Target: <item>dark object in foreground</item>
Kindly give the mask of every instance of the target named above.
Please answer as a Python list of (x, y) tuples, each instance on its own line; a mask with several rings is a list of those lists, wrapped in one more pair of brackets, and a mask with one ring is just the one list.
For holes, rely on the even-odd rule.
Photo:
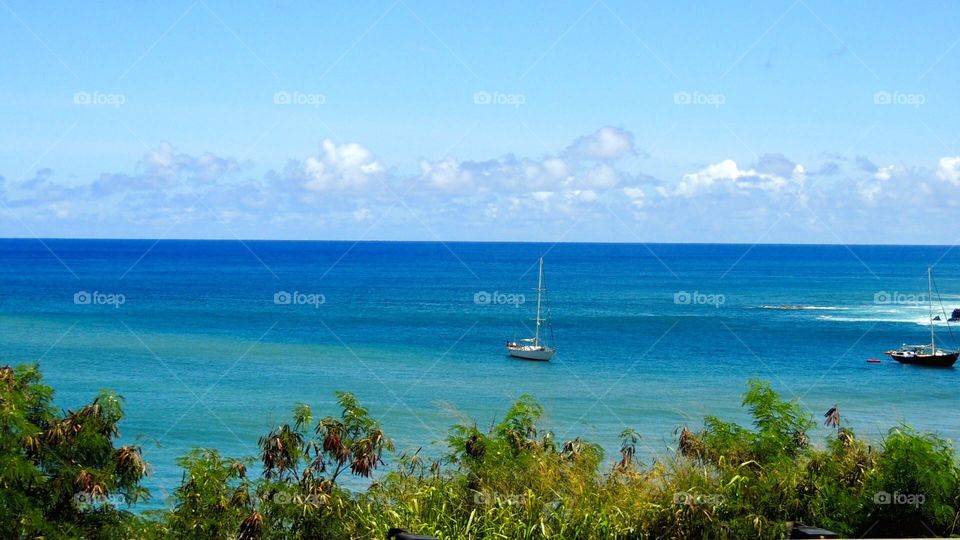
[(808, 526), (800, 524), (797, 524), (792, 527), (790, 537), (792, 539), (837, 539), (838, 537), (837, 533), (817, 527)]
[[(387, 540), (438, 540), (434, 537), (424, 536), (411, 533), (399, 528), (390, 528), (387, 534)], [(831, 538), (837, 538), (835, 536)]]
[(836, 404), (828, 410), (824, 415), (825, 419), (824, 425), (839, 428), (840, 422), (840, 412), (838, 407)]

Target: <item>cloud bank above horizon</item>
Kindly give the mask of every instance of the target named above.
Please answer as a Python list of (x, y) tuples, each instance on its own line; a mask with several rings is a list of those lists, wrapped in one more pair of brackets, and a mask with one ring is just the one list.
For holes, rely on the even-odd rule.
[(107, 171), (85, 182), (43, 167), (30, 178), (0, 178), (0, 211), (4, 216), (1, 234), (8, 237), (70, 237), (457, 240), (672, 242), (783, 242), (870, 243), (881, 237), (892, 243), (954, 243), (957, 238), (949, 217), (957, 210), (956, 188), (960, 187), (960, 156), (944, 156), (935, 163), (876, 163), (868, 157), (825, 153), (816, 160), (800, 163), (781, 153), (763, 154), (750, 164), (728, 159), (698, 167), (675, 178), (658, 178), (643, 172), (652, 157), (626, 128), (606, 125), (549, 154), (533, 157), (509, 154), (480, 161), (447, 156), (420, 160), (419, 171), (400, 171), (361, 143), (322, 139), (315, 154), (290, 158), (283, 166), (262, 169), (243, 157), (183, 152), (167, 142), (151, 149), (128, 171)]

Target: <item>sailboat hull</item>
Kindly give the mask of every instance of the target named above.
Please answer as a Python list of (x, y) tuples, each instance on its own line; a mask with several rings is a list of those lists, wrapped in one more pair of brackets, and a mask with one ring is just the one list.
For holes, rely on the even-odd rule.
[(912, 354), (895, 351), (885, 353), (898, 362), (906, 364), (918, 365), (934, 367), (950, 367), (954, 365), (960, 355), (960, 352), (953, 352), (938, 354)]
[(509, 354), (513, 357), (526, 360), (539, 361), (548, 361), (553, 357), (556, 352), (556, 349), (548, 347), (522, 347), (508, 347), (507, 349)]

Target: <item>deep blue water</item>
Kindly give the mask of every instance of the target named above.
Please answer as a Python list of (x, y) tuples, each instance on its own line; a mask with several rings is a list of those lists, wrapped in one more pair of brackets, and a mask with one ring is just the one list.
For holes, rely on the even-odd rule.
[[(926, 267), (932, 264), (946, 311), (960, 306), (960, 251), (946, 247), (746, 245), (273, 242), (91, 240), (0, 240), (0, 363), (39, 362), (62, 407), (74, 407), (90, 400), (100, 388), (110, 388), (127, 398), (122, 438), (142, 444), (153, 469), (149, 482), (157, 504), (181, 479), (174, 460), (194, 446), (216, 447), (229, 456), (254, 456), (258, 437), (283, 420), (297, 401), (311, 404), (318, 416), (335, 413), (334, 390), (355, 392), (402, 449), (440, 455), (449, 425), (473, 417), (484, 427), (522, 393), (532, 393), (547, 407), (546, 424), (562, 439), (585, 435), (615, 453), (617, 434), (629, 425), (644, 434), (643, 456), (669, 452), (676, 426), (697, 427), (707, 413), (744, 420), (739, 403), (747, 378), (768, 379), (784, 396), (797, 398), (817, 416), (836, 402), (847, 423), (872, 438), (901, 421), (956, 439), (960, 432), (957, 393), (960, 371), (865, 362), (902, 343), (927, 341)], [(535, 305), (536, 261), (543, 254), (557, 353), (552, 363), (514, 361), (504, 354), (504, 341), (524, 336)], [(280, 291), (322, 295), (323, 304), (277, 305), (273, 296)], [(474, 303), (482, 291), (526, 296), (523, 305)], [(98, 293), (97, 302), (123, 297), (123, 305), (74, 303), (79, 292)], [(938, 336), (952, 346), (949, 328), (940, 326)]]

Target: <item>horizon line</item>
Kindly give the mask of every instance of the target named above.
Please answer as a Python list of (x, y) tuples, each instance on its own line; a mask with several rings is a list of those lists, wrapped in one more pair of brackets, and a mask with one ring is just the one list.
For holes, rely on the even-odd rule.
[(36, 237), (0, 237), (0, 241), (18, 240), (31, 241), (130, 241), (169, 242), (308, 242), (324, 243), (340, 242), (365, 243), (479, 244), (521, 244), (584, 245), (596, 244), (613, 245), (696, 245), (700, 246), (721, 245), (766, 246), (816, 246), (899, 247), (935, 247), (954, 248), (957, 244), (921, 244), (868, 243), (768, 242), (728, 242), (636, 241), (632, 242), (610, 241), (562, 241), (510, 240), (398, 240), (376, 239), (303, 239), (257, 238), (162, 238), (138, 237)]

